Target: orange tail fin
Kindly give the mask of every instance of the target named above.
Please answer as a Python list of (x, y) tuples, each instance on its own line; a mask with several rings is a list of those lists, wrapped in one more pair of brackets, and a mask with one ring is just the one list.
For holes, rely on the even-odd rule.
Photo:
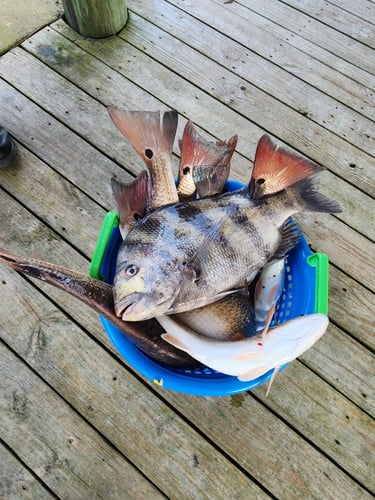
[(250, 196), (254, 199), (258, 199), (266, 195), (275, 193), (281, 191), (298, 182), (306, 178), (321, 172), (324, 168), (292, 152), (277, 146), (273, 143), (268, 135), (264, 135), (259, 141), (256, 151), (252, 176), (250, 183)]

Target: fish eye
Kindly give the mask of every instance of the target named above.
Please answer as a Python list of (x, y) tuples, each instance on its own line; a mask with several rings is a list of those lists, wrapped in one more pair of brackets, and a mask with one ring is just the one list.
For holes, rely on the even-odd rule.
[(132, 277), (136, 275), (139, 271), (139, 270), (138, 266), (132, 264), (128, 266), (127, 267), (125, 270), (125, 274), (130, 277)]
[(187, 168), (186, 166), (183, 170), (183, 175), (188, 175), (190, 172), (190, 167), (187, 166)]

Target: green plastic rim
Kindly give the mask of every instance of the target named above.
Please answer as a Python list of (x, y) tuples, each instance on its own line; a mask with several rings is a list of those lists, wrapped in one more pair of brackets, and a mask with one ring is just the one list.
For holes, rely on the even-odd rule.
[(119, 226), (119, 216), (117, 212), (108, 212), (105, 217), (102, 226), (92, 258), (89, 269), (89, 276), (103, 281), (104, 279), (100, 272), (104, 256), (113, 228)]
[(323, 314), (328, 315), (328, 292), (329, 270), (329, 266), (328, 255), (321, 253), (314, 253), (307, 258), (307, 262), (310, 266), (315, 268), (316, 274), (315, 299), (315, 312)]

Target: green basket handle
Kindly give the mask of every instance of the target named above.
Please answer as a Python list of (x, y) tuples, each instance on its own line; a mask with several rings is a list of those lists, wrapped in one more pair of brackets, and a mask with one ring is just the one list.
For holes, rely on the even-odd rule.
[(315, 297), (315, 312), (324, 314), (328, 316), (328, 290), (329, 268), (328, 255), (321, 253), (314, 253), (307, 258), (307, 262), (310, 266), (315, 268), (316, 272)]
[(103, 281), (103, 277), (100, 273), (100, 271), (108, 243), (112, 233), (113, 228), (118, 226), (119, 222), (119, 217), (117, 212), (108, 212), (105, 217), (102, 225), (98, 240), (97, 241), (92, 258), (89, 269), (89, 276)]

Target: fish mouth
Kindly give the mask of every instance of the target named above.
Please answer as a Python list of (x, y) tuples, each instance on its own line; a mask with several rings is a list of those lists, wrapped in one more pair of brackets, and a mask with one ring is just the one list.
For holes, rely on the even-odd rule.
[(139, 303), (143, 295), (139, 293), (133, 293), (118, 301), (114, 306), (114, 310), (116, 315), (125, 321), (137, 321), (137, 319), (131, 319), (133, 315), (134, 310)]

